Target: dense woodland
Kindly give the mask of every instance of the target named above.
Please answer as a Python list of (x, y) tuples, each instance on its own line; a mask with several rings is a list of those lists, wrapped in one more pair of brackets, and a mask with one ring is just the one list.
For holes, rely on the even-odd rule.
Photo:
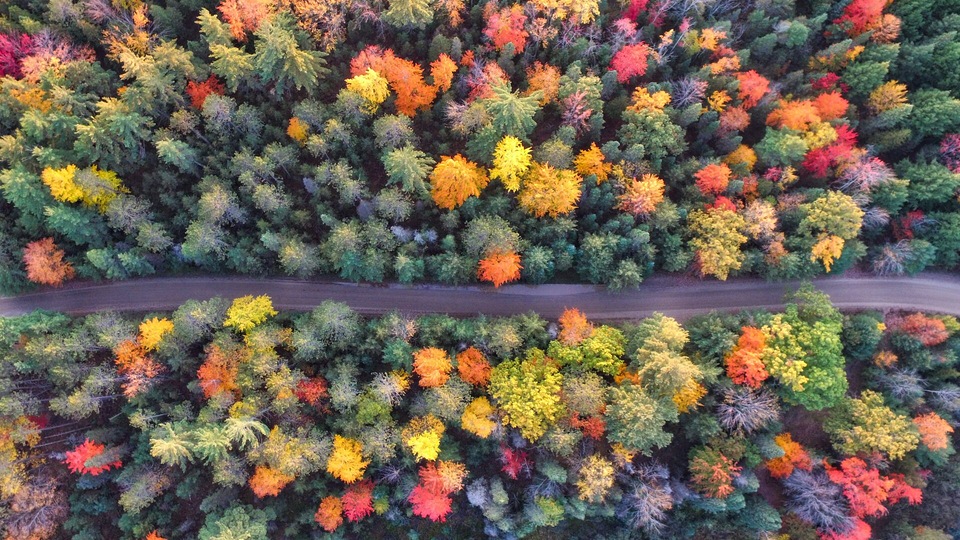
[(0, 283), (8, 291), (80, 277), (112, 279), (188, 271), (304, 276), (333, 275), (356, 281), (510, 282), (578, 281), (633, 288), (653, 271), (686, 272), (723, 279), (740, 273), (790, 279), (846, 270), (857, 264), (883, 274), (913, 273), (928, 267), (955, 268), (960, 260), (960, 36), (960, 3), (955, 0), (754, 0), (531, 0), (523, 4), (439, 0), (7, 0), (0, 5)]
[(960, 457), (954, 453), (955, 428), (960, 420), (960, 323), (953, 317), (914, 313), (839, 313), (824, 295), (808, 287), (794, 294), (783, 313), (712, 314), (682, 324), (664, 315), (617, 325), (593, 323), (571, 308), (554, 323), (530, 314), (498, 319), (392, 314), (366, 320), (342, 304), (326, 302), (307, 314), (277, 313), (266, 296), (188, 302), (174, 312), (129, 316), (106, 312), (78, 318), (47, 312), (0, 320), (0, 429), (0, 527), (8, 539), (104, 539), (455, 538), (650, 538), (864, 540), (947, 540), (960, 532)]

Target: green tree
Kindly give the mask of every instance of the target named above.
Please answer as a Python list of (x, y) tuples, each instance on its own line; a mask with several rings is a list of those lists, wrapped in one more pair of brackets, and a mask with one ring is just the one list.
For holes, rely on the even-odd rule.
[(305, 46), (310, 40), (296, 28), (294, 18), (285, 12), (264, 20), (256, 32), (255, 53), (253, 59), (254, 70), (265, 84), (272, 85), (275, 93), (282, 96), (290, 85), (311, 94), (317, 87), (318, 81), (329, 72), (325, 66), (325, 52), (307, 50)]
[(608, 430), (608, 441), (619, 443), (630, 450), (650, 455), (654, 449), (666, 447), (672, 441), (672, 434), (663, 430), (667, 422), (675, 422), (679, 416), (676, 406), (671, 399), (654, 399), (639, 385), (626, 383), (609, 389), (608, 404), (605, 419)]
[(400, 184), (403, 190), (423, 198), (429, 191), (426, 181), (436, 162), (425, 153), (410, 145), (393, 149), (383, 154), (383, 163), (391, 184)]

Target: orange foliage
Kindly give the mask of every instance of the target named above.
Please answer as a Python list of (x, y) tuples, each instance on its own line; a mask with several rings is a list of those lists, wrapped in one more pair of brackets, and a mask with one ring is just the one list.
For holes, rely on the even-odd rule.
[(294, 480), (294, 476), (285, 474), (278, 470), (267, 466), (260, 465), (256, 467), (254, 475), (250, 477), (249, 482), (250, 487), (258, 498), (262, 498), (266, 496), (276, 496), (287, 485)]
[(150, 381), (163, 371), (163, 367), (149, 356), (146, 350), (139, 342), (132, 340), (125, 340), (117, 345), (114, 351), (115, 357), (115, 364), (120, 375), (125, 378), (122, 388), (126, 397), (131, 398), (143, 391)]
[(579, 418), (578, 413), (574, 412), (570, 418), (570, 423), (571, 427), (581, 430), (585, 436), (598, 441), (602, 438), (606, 427), (605, 422), (600, 416), (590, 416), (584, 419)]
[(698, 188), (705, 194), (719, 195), (727, 189), (732, 172), (728, 165), (722, 163), (720, 164), (711, 164), (706, 166), (694, 174)]
[(525, 95), (531, 94), (537, 91), (542, 91), (542, 96), (540, 100), (540, 105), (545, 105), (556, 100), (559, 94), (560, 82), (561, 75), (559, 69), (550, 64), (544, 64), (538, 61), (534, 63), (532, 67), (527, 68), (526, 73), (529, 86)]
[(460, 377), (466, 382), (478, 386), (484, 386), (488, 383), (492, 369), (490, 364), (482, 352), (472, 346), (457, 354), (457, 366)]
[(720, 129), (725, 132), (739, 131), (744, 129), (750, 124), (750, 116), (743, 107), (732, 107), (727, 109), (720, 114)]
[(813, 102), (809, 100), (787, 101), (781, 100), (777, 109), (773, 110), (768, 116), (766, 121), (767, 125), (779, 128), (785, 128), (800, 131), (806, 131), (810, 125), (821, 121), (818, 109)]
[(318, 376), (311, 378), (303, 379), (298, 382), (294, 392), (299, 400), (314, 406), (320, 406), (322, 400), (328, 397), (328, 384), (324, 378)]
[(420, 484), (417, 484), (409, 495), (408, 500), (413, 506), (413, 514), (421, 517), (428, 518), (435, 522), (445, 522), (447, 515), (451, 512), (452, 500), (448, 495), (431, 491)]
[(441, 160), (436, 166), (430, 176), (431, 186), (431, 194), (436, 204), (441, 208), (451, 210), (461, 205), (471, 196), (479, 196), (481, 190), (489, 183), (489, 179), (484, 170), (476, 164), (467, 160), (459, 154), (452, 157), (441, 156)]
[(24, 249), (23, 258), (27, 271), (27, 277), (31, 282), (58, 287), (65, 281), (73, 278), (75, 274), (71, 264), (63, 260), (65, 254), (63, 250), (58, 249), (52, 238), (47, 237), (27, 244)]
[(373, 495), (374, 485), (372, 481), (368, 480), (349, 486), (341, 500), (344, 513), (350, 522), (356, 522), (370, 515), (373, 511)]
[(843, 97), (839, 91), (834, 91), (821, 94), (814, 99), (813, 103), (818, 112), (821, 119), (825, 121), (829, 121), (843, 117), (846, 113), (850, 103)]
[(898, 360), (897, 355), (891, 351), (884, 350), (877, 352), (874, 356), (873, 361), (876, 366), (887, 368), (895, 364)]
[(946, 329), (945, 324), (941, 320), (929, 317), (921, 313), (917, 313), (906, 316), (898, 325), (899, 329), (917, 339), (925, 346), (930, 347), (941, 344), (948, 339), (949, 333)]
[(839, 25), (849, 25), (847, 34), (851, 37), (855, 37), (867, 31), (880, 27), (882, 20), (882, 11), (888, 4), (890, 0), (854, 0), (845, 7), (842, 15), (833, 22)]
[(749, 109), (755, 107), (759, 102), (769, 91), (769, 80), (752, 70), (746, 72), (735, 74), (739, 82), (738, 96), (741, 101), (744, 108)]
[(921, 442), (929, 449), (933, 451), (938, 451), (948, 449), (950, 440), (949, 435), (955, 430), (949, 423), (934, 412), (916, 417), (913, 421), (921, 436)]
[(239, 389), (235, 381), (237, 375), (239, 360), (236, 354), (231, 354), (217, 345), (209, 345), (205, 362), (201, 365), (197, 372), (199, 383), (205, 397), (209, 398), (221, 392), (233, 392)]
[(441, 53), (437, 59), (430, 64), (430, 74), (433, 79), (435, 87), (442, 92), (449, 90), (452, 84), (452, 79), (458, 68), (457, 64), (445, 53)]
[(224, 16), (234, 38), (239, 41), (245, 41), (247, 32), (257, 30), (262, 22), (276, 11), (276, 5), (275, 0), (223, 0), (217, 8)]
[(647, 218), (653, 213), (664, 198), (665, 185), (663, 180), (655, 174), (643, 174), (639, 180), (635, 178), (624, 182), (624, 192), (619, 198), (618, 208), (641, 218)]
[(774, 442), (784, 451), (784, 455), (780, 457), (771, 459), (765, 463), (772, 477), (777, 478), (785, 478), (791, 475), (795, 468), (797, 468), (808, 471), (812, 470), (812, 461), (807, 451), (798, 443), (793, 441), (790, 433), (783, 433), (774, 438)]
[(463, 481), (466, 476), (467, 472), (465, 465), (461, 463), (450, 461), (438, 461), (435, 463), (431, 462), (420, 467), (419, 474), (423, 487), (432, 492), (447, 495), (460, 491), (463, 487)]
[(452, 369), (452, 364), (445, 350), (433, 347), (420, 349), (414, 353), (414, 371), (420, 378), (420, 387), (432, 387), (441, 386), (447, 382), (450, 373)]
[(314, 517), (315, 521), (320, 524), (323, 529), (328, 532), (334, 532), (343, 522), (343, 506), (340, 498), (333, 496), (327, 496), (322, 500)]
[(591, 336), (593, 332), (593, 326), (582, 312), (575, 308), (568, 308), (560, 316), (558, 322), (560, 326), (560, 330), (558, 338), (563, 344), (570, 346), (575, 346)]
[(417, 110), (429, 108), (435, 97), (439, 86), (435, 87), (426, 84), (423, 78), (423, 69), (418, 65), (408, 60), (398, 57), (388, 48), (385, 52), (376, 46), (370, 46), (351, 61), (351, 75), (355, 77), (366, 73), (368, 69), (372, 69), (388, 80), (391, 89), (396, 95), (396, 106), (398, 113), (411, 117), (415, 115)]
[(515, 281), (520, 279), (520, 271), (522, 268), (520, 256), (513, 252), (496, 252), (480, 260), (478, 270), (478, 280), (492, 282), (496, 288), (507, 282)]
[(876, 517), (888, 513), (884, 503), (892, 504), (904, 498), (911, 504), (919, 504), (923, 498), (920, 490), (904, 483), (902, 475), (881, 476), (877, 468), (869, 468), (861, 458), (851, 457), (842, 461), (839, 468), (826, 465), (827, 474), (831, 481), (841, 486), (845, 497), (849, 502), (852, 515), (859, 518)]
[(197, 109), (202, 109), (204, 103), (207, 97), (211, 94), (223, 95), (225, 91), (225, 86), (219, 81), (215, 75), (210, 75), (207, 80), (203, 82), (189, 81), (186, 87), (186, 92), (191, 99), (191, 105)]
[(742, 327), (742, 333), (737, 344), (730, 353), (724, 359), (727, 375), (733, 382), (753, 388), (759, 388), (769, 375), (761, 359), (761, 354), (765, 346), (765, 337), (762, 331), (754, 327)]
[(167, 540), (167, 539), (159, 535), (158, 531), (154, 530), (147, 535), (144, 540)]
[[(502, 51), (507, 44), (514, 44), (514, 53), (518, 54), (523, 52), (529, 33), (524, 29), (527, 19), (521, 4), (514, 4), (513, 6), (490, 12), (487, 16), (487, 26), (484, 33), (493, 43), (497, 51)], [(488, 3), (487, 6), (493, 7), (496, 3)]]

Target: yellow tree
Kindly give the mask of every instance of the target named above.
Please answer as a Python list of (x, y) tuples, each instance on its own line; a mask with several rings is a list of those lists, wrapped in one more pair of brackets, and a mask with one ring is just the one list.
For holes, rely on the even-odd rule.
[(334, 436), (333, 448), (326, 465), (326, 471), (341, 481), (349, 484), (361, 479), (370, 461), (363, 459), (362, 451), (363, 447), (362, 443), (356, 440), (344, 437), (338, 434)]
[(390, 93), (388, 80), (372, 68), (368, 68), (365, 73), (346, 80), (346, 89), (360, 96), (364, 101), (364, 110), (371, 114), (376, 113), (380, 105), (388, 98)]
[(523, 209), (537, 217), (549, 216), (554, 217), (569, 213), (575, 209), (581, 194), (582, 178), (572, 170), (558, 170), (547, 164), (535, 163), (531, 168), (518, 197), (518, 202)]
[(519, 190), (521, 180), (527, 172), (531, 164), (531, 154), (530, 149), (524, 147), (519, 139), (508, 134), (495, 147), (493, 159), (493, 167), (490, 172), (491, 179), (500, 180), (508, 191), (515, 192)]
[(464, 411), (461, 417), (461, 427), (465, 430), (481, 438), (487, 438), (492, 432), (496, 424), (491, 418), (494, 413), (494, 409), (486, 397), (478, 397), (469, 404)]
[(436, 459), (439, 455), (439, 446), (445, 427), (441, 421), (432, 415), (421, 417), (414, 417), (401, 432), (401, 438), (405, 444), (416, 458), (431, 461)]
[(612, 464), (609, 460), (598, 454), (592, 454), (585, 459), (578, 473), (577, 484), (579, 499), (593, 503), (602, 503), (608, 492), (614, 483), (614, 469)]
[(139, 327), (139, 336), (138, 341), (143, 348), (148, 351), (155, 350), (161, 341), (163, 337), (174, 329), (173, 322), (166, 318), (159, 318), (155, 317), (141, 323)]
[(641, 179), (633, 179), (626, 182), (624, 193), (620, 196), (618, 208), (641, 218), (649, 217), (663, 200), (665, 187), (664, 180), (653, 174), (644, 174)]
[(436, 204), (441, 208), (451, 210), (461, 205), (471, 196), (479, 196), (481, 191), (489, 182), (486, 172), (478, 165), (457, 154), (453, 157), (443, 156), (430, 175), (431, 189), (431, 194)]
[(605, 162), (605, 156), (595, 142), (590, 147), (581, 151), (574, 160), (574, 165), (576, 172), (582, 176), (587, 176), (592, 174), (596, 176), (598, 185), (605, 182), (608, 178), (613, 168), (613, 164)]
[(269, 296), (263, 295), (255, 297), (251, 295), (248, 295), (234, 300), (226, 314), (227, 318), (223, 325), (226, 327), (232, 327), (238, 331), (245, 332), (266, 321), (269, 317), (277, 315), (277, 311), (273, 309), (272, 302)]
[(688, 218), (688, 227), (693, 236), (690, 244), (696, 251), (700, 272), (704, 275), (712, 275), (721, 280), (726, 280), (729, 272), (739, 270), (745, 257), (740, 250), (741, 245), (747, 241), (747, 237), (742, 233), (746, 226), (744, 218), (736, 212), (725, 208), (712, 208), (705, 211), (699, 210), (691, 212)]

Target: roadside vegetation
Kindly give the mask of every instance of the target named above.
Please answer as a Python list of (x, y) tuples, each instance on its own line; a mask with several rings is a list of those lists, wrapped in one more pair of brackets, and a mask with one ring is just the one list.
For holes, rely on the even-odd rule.
[(654, 271), (686, 272), (718, 279), (747, 274), (779, 279), (842, 272), (856, 264), (886, 275), (957, 267), (960, 255), (960, 84), (955, 67), (960, 60), (960, 5), (950, 0), (678, 1), (532, 0), (522, 3), (445, 0), (157, 0), (8, 0), (0, 7), (0, 287), (9, 292), (77, 277), (110, 279), (191, 271), (302, 276), (335, 275), (347, 280), (452, 283), (577, 281), (633, 288)]
[(107, 312), (77, 318), (46, 312), (0, 320), (0, 492), (5, 539), (310, 538), (753, 538), (942, 540), (960, 532), (960, 461), (954, 451), (960, 408), (960, 323), (953, 317), (919, 313), (839, 313), (819, 291), (803, 287), (780, 313), (712, 314), (681, 323), (663, 315), (616, 325), (588, 320), (574, 308), (552, 322), (532, 314), (503, 318), (454, 319), (443, 315), (361, 317), (344, 305), (327, 302), (308, 313), (277, 313), (267, 297), (190, 301), (173, 312), (135, 316)]

